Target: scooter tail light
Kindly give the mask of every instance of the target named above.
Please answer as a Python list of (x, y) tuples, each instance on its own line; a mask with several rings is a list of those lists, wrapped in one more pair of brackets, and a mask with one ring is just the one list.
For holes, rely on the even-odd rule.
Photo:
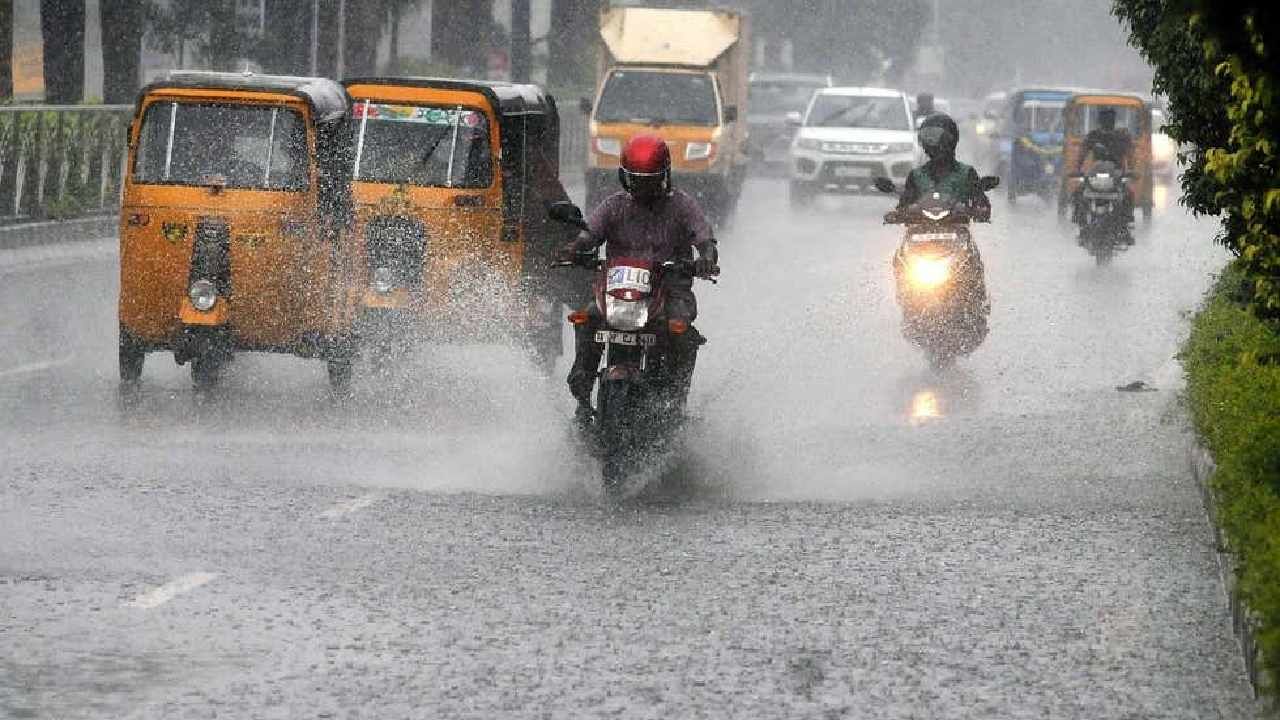
[(689, 330), (689, 324), (687, 321), (680, 319), (672, 319), (668, 321), (668, 329), (670, 334), (678, 336), (683, 335)]
[(573, 325), (578, 326), (586, 325), (589, 319), (588, 311), (582, 310), (577, 310), (570, 313), (567, 317), (568, 321)]

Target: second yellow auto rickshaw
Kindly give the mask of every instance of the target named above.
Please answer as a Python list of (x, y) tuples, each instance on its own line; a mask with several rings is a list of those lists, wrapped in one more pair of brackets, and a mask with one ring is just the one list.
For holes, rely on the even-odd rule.
[(352, 192), (355, 219), (349, 230), (349, 302), (357, 309), (360, 343), (373, 358), (383, 358), (409, 346), (416, 338), (490, 340), (500, 336), (523, 340), (546, 366), (562, 353), (559, 308), (566, 290), (553, 284), (548, 269), (553, 250), (566, 239), (566, 230), (546, 221), (546, 204), (568, 198), (559, 179), (559, 120), (554, 100), (537, 86), (449, 79), (392, 77), (350, 79), (344, 83), (351, 96)]
[(1150, 220), (1153, 208), (1152, 146), (1151, 142), (1152, 122), (1151, 103), (1138, 95), (1102, 91), (1076, 92), (1068, 101), (1063, 112), (1064, 122), (1063, 169), (1058, 201), (1059, 215), (1067, 213), (1081, 181), (1077, 175), (1092, 151), (1084, 145), (1090, 131), (1098, 128), (1100, 114), (1105, 110), (1115, 111), (1116, 129), (1125, 131), (1129, 136), (1129, 157), (1122, 159), (1134, 208), (1141, 211), (1144, 219)]
[(343, 86), (326, 79), (226, 73), (176, 72), (142, 90), (132, 125), (120, 220), (119, 366), (122, 382), (138, 381), (148, 352), (171, 351), (179, 364), (189, 363), (197, 388), (212, 386), (227, 361), (240, 351), (283, 352), (326, 360), (331, 381), (340, 387), (350, 378), (353, 328), (337, 269), (342, 265), (341, 227), (350, 213), (341, 151), (350, 104)]

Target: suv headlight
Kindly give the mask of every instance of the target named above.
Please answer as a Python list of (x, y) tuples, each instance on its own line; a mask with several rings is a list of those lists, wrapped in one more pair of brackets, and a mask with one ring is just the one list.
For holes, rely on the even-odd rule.
[(218, 297), (216, 287), (211, 281), (202, 279), (192, 283), (189, 289), (189, 298), (194, 308), (201, 312), (206, 312), (212, 309), (215, 305)]
[(713, 154), (715, 149), (715, 144), (710, 142), (688, 142), (685, 148), (685, 160), (702, 160), (710, 158)]
[(822, 144), (819, 140), (811, 138), (800, 138), (796, 140), (796, 147), (805, 150), (819, 150)]

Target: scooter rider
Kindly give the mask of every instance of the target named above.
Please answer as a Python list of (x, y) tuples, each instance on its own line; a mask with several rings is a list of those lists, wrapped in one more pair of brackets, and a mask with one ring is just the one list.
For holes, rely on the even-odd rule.
[[(595, 259), (599, 247), (604, 244), (607, 258), (626, 257), (648, 260), (656, 265), (669, 260), (693, 260), (697, 277), (709, 277), (719, 273), (717, 245), (710, 225), (694, 198), (672, 186), (670, 151), (662, 137), (647, 133), (629, 140), (621, 154), (619, 179), (623, 189), (602, 202), (587, 218), (588, 229), (561, 251), (566, 260), (578, 262)], [(682, 402), (692, 377), (698, 346), (705, 341), (692, 326), (698, 312), (690, 277), (671, 274), (664, 279), (667, 292), (666, 312), (669, 319), (685, 319), (691, 326), (685, 334), (673, 337), (670, 353), (677, 402)], [(594, 302), (588, 304), (589, 322), (576, 327), (576, 357), (568, 378), (571, 393), (578, 403), (576, 418), (581, 425), (589, 422), (593, 415), (591, 397), (604, 347), (593, 337), (602, 320)]]
[(901, 216), (901, 211), (916, 203), (928, 193), (939, 192), (959, 200), (968, 206), (972, 219), (979, 222), (989, 222), (991, 209), (990, 202), (981, 188), (978, 174), (974, 168), (957, 160), (956, 153), (959, 137), (958, 127), (951, 117), (943, 113), (935, 113), (925, 118), (918, 132), (919, 141), (929, 159), (921, 166), (912, 170), (907, 179), (897, 208), (886, 215), (886, 222), (896, 222)]

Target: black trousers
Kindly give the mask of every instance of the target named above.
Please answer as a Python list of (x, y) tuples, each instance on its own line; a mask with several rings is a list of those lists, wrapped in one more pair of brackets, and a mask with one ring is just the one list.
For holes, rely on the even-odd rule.
[[(667, 354), (668, 366), (672, 381), (671, 392), (681, 405), (688, 392), (696, 361), (698, 347), (705, 341), (692, 325), (697, 316), (696, 298), (690, 288), (680, 287), (667, 288), (667, 297), (665, 308), (666, 319), (682, 319), (691, 324), (689, 330), (681, 336), (671, 336), (671, 345)], [(570, 392), (580, 403), (589, 404), (603, 355), (604, 345), (595, 341), (595, 333), (603, 324), (603, 320), (593, 299), (588, 306), (588, 322), (575, 328), (575, 359), (568, 377)]]

